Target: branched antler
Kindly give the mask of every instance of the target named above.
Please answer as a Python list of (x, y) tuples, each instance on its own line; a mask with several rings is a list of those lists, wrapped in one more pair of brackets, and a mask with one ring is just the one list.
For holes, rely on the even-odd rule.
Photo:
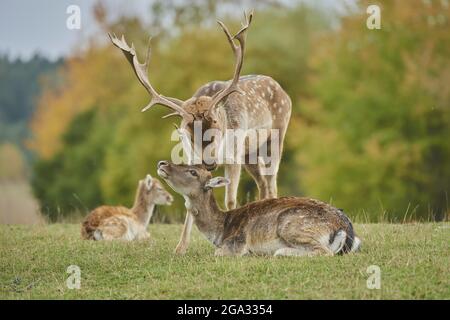
[[(244, 12), (244, 17), (245, 21), (242, 25), (242, 27), (236, 35), (232, 36), (228, 29), (222, 21), (217, 21), (220, 26), (224, 32), (236, 58), (235, 69), (234, 73), (233, 78), (229, 85), (225, 88), (214, 95), (210, 110), (213, 108), (221, 101), (229, 95), (234, 92), (240, 92), (240, 91), (237, 85), (239, 80), (240, 74), (242, 68), (245, 48), (245, 44), (247, 32), (252, 20), (253, 12), (248, 15)], [(239, 41), (239, 45), (235, 44), (235, 40)]]
[(114, 35), (108, 34), (112, 43), (122, 51), (127, 59), (131, 65), (138, 79), (141, 83), (151, 95), (151, 100), (149, 104), (141, 110), (144, 112), (156, 104), (160, 104), (165, 106), (171, 109), (176, 113), (183, 117), (189, 114), (181, 107), (182, 101), (175, 98), (166, 97), (157, 93), (157, 92), (152, 86), (148, 78), (148, 67), (151, 55), (151, 48), (150, 43), (151, 37), (149, 40), (149, 44), (145, 61), (143, 64), (139, 63), (134, 45), (129, 46), (126, 41), (123, 35), (120, 40)]

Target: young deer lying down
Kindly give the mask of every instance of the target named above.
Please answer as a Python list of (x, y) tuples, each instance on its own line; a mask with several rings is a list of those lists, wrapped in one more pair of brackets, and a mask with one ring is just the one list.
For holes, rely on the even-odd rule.
[(200, 165), (175, 165), (166, 161), (160, 161), (158, 165), (158, 175), (164, 179), (176, 192), (184, 196), (187, 210), (194, 218), (194, 222), (207, 239), (217, 247), (215, 255), (235, 255), (239, 256), (250, 253), (280, 256), (309, 256), (321, 254), (330, 255), (352, 252), (358, 250), (361, 243), (360, 239), (356, 237), (350, 220), (342, 211), (320, 201), (306, 198), (286, 197), (256, 201), (239, 208), (227, 211), (223, 211), (219, 208), (213, 195), (212, 188), (223, 186), (230, 182), (224, 177), (212, 177), (210, 172)]
[(164, 189), (159, 180), (147, 175), (145, 180), (140, 180), (137, 189), (135, 201), (133, 207), (130, 209), (120, 206), (101, 206), (93, 210), (85, 219), (82, 224), (81, 232), (82, 238), (96, 240), (112, 240), (117, 239), (130, 241), (149, 238), (150, 236), (147, 231), (147, 227), (152, 216), (155, 205), (170, 205), (174, 198)]

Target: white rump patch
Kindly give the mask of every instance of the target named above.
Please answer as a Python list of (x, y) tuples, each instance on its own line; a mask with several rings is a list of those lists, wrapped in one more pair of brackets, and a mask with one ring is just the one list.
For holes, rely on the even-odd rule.
[(355, 237), (350, 251), (353, 252), (358, 252), (360, 250), (361, 246), (361, 240), (357, 237)]
[(332, 243), (330, 244), (329, 245), (330, 250), (335, 254), (342, 250), (343, 247), (345, 243), (347, 234), (345, 231), (341, 230), (337, 232)]
[(321, 236), (319, 239), (320, 244), (325, 248), (334, 254), (338, 253), (343, 247), (345, 243), (346, 237), (347, 235), (345, 231), (341, 230), (336, 233), (336, 234), (331, 244), (329, 243), (331, 235), (332, 234), (326, 234)]

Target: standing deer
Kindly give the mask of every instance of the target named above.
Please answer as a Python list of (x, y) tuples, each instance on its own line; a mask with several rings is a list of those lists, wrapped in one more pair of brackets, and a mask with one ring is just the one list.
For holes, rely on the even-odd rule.
[(139, 182), (133, 207), (130, 209), (120, 206), (101, 206), (93, 210), (85, 219), (82, 224), (81, 233), (83, 239), (98, 240), (110, 240), (119, 239), (129, 241), (149, 238), (150, 236), (147, 230), (148, 225), (153, 213), (155, 205), (170, 205), (174, 198), (166, 191), (158, 180), (153, 178), (148, 174), (145, 179)]
[(172, 189), (184, 197), (186, 208), (192, 216), (199, 230), (210, 242), (216, 246), (216, 255), (230, 255), (239, 256), (247, 254), (265, 254), (279, 256), (298, 256), (331, 255), (357, 251), (361, 243), (360, 239), (355, 235), (351, 221), (342, 211), (320, 201), (306, 198), (286, 197), (259, 200), (245, 205), (237, 209), (223, 211), (218, 207), (212, 191), (213, 188), (224, 186), (230, 183), (228, 179), (221, 177), (212, 177), (211, 173), (202, 166), (196, 165), (175, 165), (167, 161), (159, 161), (157, 174), (164, 179)]
[[(251, 23), (252, 17), (252, 12), (249, 16), (245, 15), (245, 22), (241, 30), (232, 36), (227, 27), (219, 20), (218, 23), (224, 32), (236, 59), (234, 73), (232, 80), (226, 81), (213, 81), (204, 85), (190, 98), (185, 101), (160, 95), (151, 85), (147, 75), (151, 49), (149, 45), (146, 59), (144, 64), (139, 63), (134, 46), (129, 46), (122, 35), (121, 41), (116, 36), (110, 35), (111, 42), (122, 51), (132, 67), (138, 79), (151, 95), (151, 102), (141, 111), (146, 111), (156, 104), (164, 105), (174, 112), (164, 117), (175, 115), (181, 117), (180, 129), (190, 133), (190, 138), (194, 137), (193, 131), (195, 122), (201, 122), (203, 132), (209, 129), (216, 129), (224, 132), (229, 129), (237, 129), (262, 131), (273, 129), (279, 133), (274, 137), (270, 135), (266, 136), (265, 141), (258, 141), (262, 145), (269, 146), (268, 153), (273, 153), (270, 165), (273, 169), (270, 175), (266, 175), (264, 171), (269, 165), (267, 158), (256, 163), (245, 163), (244, 167), (256, 182), (259, 192), (259, 199), (272, 198), (277, 197), (277, 175), (282, 152), (283, 144), (291, 113), (291, 99), (278, 83), (269, 76), (257, 75), (240, 76), (243, 63), (247, 31)], [(225, 190), (225, 207), (229, 209), (235, 208), (241, 169), (241, 164), (224, 164), (225, 177), (230, 181)], [(188, 212), (180, 241), (175, 251), (181, 254), (185, 253), (188, 246), (193, 221), (192, 217)], [(213, 148), (219, 148), (220, 142), (216, 140), (208, 144), (202, 143), (203, 149), (213, 143)], [(245, 141), (243, 147), (245, 157), (249, 156), (250, 151)], [(278, 151), (271, 152), (270, 147), (274, 141), (278, 146)], [(260, 155), (260, 147), (255, 151)]]

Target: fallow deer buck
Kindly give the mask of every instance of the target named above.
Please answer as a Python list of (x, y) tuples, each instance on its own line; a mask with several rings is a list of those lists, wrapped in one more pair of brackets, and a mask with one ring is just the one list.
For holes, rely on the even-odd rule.
[[(120, 49), (130, 63), (138, 79), (151, 95), (151, 102), (141, 111), (146, 111), (154, 105), (159, 104), (166, 106), (174, 112), (164, 117), (175, 115), (181, 117), (180, 130), (189, 133), (192, 146), (194, 142), (194, 124), (200, 122), (203, 132), (209, 129), (216, 129), (223, 133), (229, 129), (233, 130), (240, 129), (259, 132), (272, 130), (277, 132), (277, 136), (267, 135), (263, 141), (258, 141), (256, 153), (260, 155), (261, 144), (266, 146), (266, 156), (258, 159), (256, 163), (245, 163), (244, 167), (256, 182), (259, 192), (259, 199), (272, 198), (277, 197), (277, 175), (281, 158), (284, 139), (291, 113), (291, 99), (278, 83), (269, 76), (257, 75), (240, 76), (244, 55), (247, 31), (251, 23), (252, 17), (252, 12), (249, 16), (245, 15), (245, 22), (241, 30), (232, 36), (227, 27), (219, 20), (218, 23), (224, 32), (235, 56), (235, 68), (232, 80), (226, 81), (213, 81), (204, 85), (190, 98), (185, 101), (160, 95), (151, 85), (147, 73), (151, 50), (149, 45), (145, 64), (139, 63), (134, 46), (129, 46), (122, 35), (121, 41), (116, 36), (110, 35), (111, 42)], [(225, 194), (225, 208), (232, 209), (236, 207), (237, 192), (242, 164), (224, 164), (225, 177), (231, 181), (226, 187)], [(180, 241), (176, 249), (176, 253), (184, 254), (188, 246), (193, 221), (191, 215), (187, 214), (183, 231)], [(244, 158), (250, 157), (250, 151), (247, 142), (240, 141), (244, 144), (236, 148), (243, 151)], [(220, 148), (220, 141), (215, 139), (209, 143), (202, 142), (202, 148), (212, 145), (212, 149)], [(278, 150), (271, 151), (272, 141), (277, 144)], [(268, 175), (264, 171), (269, 166), (274, 169)], [(215, 163), (217, 159), (208, 159)], [(271, 159), (269, 165), (268, 158), (269, 154)]]
[(111, 240), (118, 239), (128, 241), (146, 239), (150, 237), (147, 228), (153, 213), (155, 205), (170, 205), (174, 198), (167, 192), (158, 180), (147, 175), (145, 179), (139, 182), (133, 207), (130, 209), (120, 206), (102, 206), (95, 209), (86, 217), (82, 224), (81, 233), (83, 239), (98, 240)]
[(158, 175), (164, 179), (172, 189), (184, 197), (187, 210), (193, 217), (195, 223), (199, 230), (216, 248), (216, 255), (232, 255), (239, 256), (247, 254), (265, 254), (279, 256), (298, 256), (331, 255), (353, 252), (359, 249), (361, 242), (354, 232), (352, 224), (348, 217), (340, 210), (320, 201), (307, 198), (289, 197), (266, 199), (249, 203), (237, 209), (223, 211), (218, 207), (212, 191), (213, 188), (224, 186), (231, 181), (222, 177), (212, 177), (211, 173), (202, 166), (196, 165), (175, 165), (166, 161), (160, 161), (158, 165)]

